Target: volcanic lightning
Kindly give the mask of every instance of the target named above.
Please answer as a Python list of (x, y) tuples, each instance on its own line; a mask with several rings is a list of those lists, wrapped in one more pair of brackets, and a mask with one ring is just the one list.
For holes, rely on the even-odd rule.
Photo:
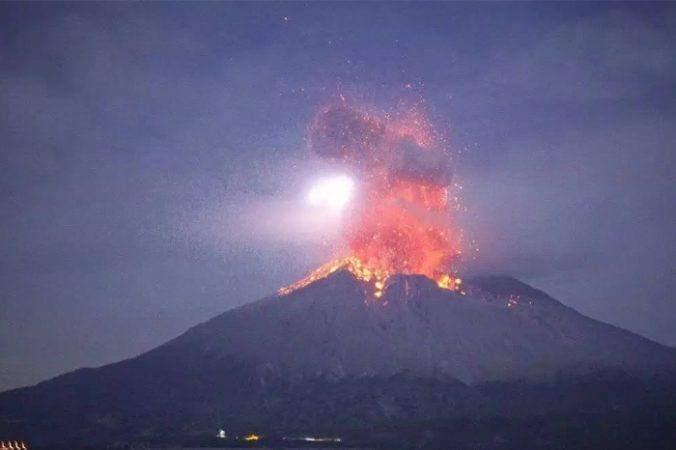
[(314, 206), (326, 206), (333, 211), (341, 211), (351, 199), (354, 186), (353, 180), (346, 176), (338, 176), (336, 177), (328, 178), (320, 181), (312, 188), (308, 194), (307, 199), (310, 204)]
[[(351, 106), (343, 101), (324, 108), (316, 116), (310, 127), (308, 140), (311, 151), (322, 158), (339, 165), (352, 174), (356, 181), (348, 177), (340, 177), (323, 181), (310, 192), (308, 199), (313, 205), (324, 204), (336, 210), (344, 209), (342, 234), (346, 246), (337, 259), (315, 270), (304, 279), (279, 290), (280, 295), (287, 294), (341, 268), (346, 268), (358, 278), (373, 284), (373, 296), (379, 299), (390, 275), (396, 273), (424, 275), (435, 280), (441, 288), (458, 290), (461, 282), (454, 266), (461, 254), (461, 231), (454, 223), (452, 212), (458, 208), (456, 195), (451, 195), (452, 185), (451, 157), (442, 140), (436, 136), (428, 120), (416, 108), (404, 114), (376, 113)], [(355, 181), (360, 186), (357, 193), (354, 189)]]

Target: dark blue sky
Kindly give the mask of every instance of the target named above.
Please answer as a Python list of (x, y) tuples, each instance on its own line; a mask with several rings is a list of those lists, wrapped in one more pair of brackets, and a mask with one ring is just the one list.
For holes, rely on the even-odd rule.
[(77, 367), (98, 365), (138, 354), (231, 307), (252, 301), (295, 279), (328, 257), (311, 233), (295, 232), (294, 222), (277, 217), (312, 177), (303, 136), (313, 112), (339, 91), (383, 109), (410, 98), (422, 98), (435, 126), (450, 137), (468, 212), (461, 218), (468, 236), (477, 240), (481, 252), (466, 270), (510, 273), (544, 290), (581, 312), (676, 346), (675, 210), (676, 136), (676, 7), (672, 4), (613, 4), (249, 3), (75, 4), (4, 3), (0, 7), (0, 260), (0, 390), (32, 383)]

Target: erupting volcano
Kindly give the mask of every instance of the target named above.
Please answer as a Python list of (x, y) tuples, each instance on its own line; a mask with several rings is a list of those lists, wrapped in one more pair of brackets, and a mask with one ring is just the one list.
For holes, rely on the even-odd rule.
[[(336, 249), (336, 259), (318, 268), (305, 279), (279, 290), (279, 294), (230, 310), (137, 357), (96, 369), (78, 370), (34, 386), (0, 394), (0, 433), (31, 437), (35, 443), (90, 443), (131, 442), (148, 438), (160, 442), (188, 436), (212, 436), (224, 428), (247, 441), (285, 442), (287, 436), (340, 436), (343, 442), (374, 444), (379, 448), (410, 448), (428, 434), (430, 421), (441, 424), (433, 448), (487, 448), (516, 422), (524, 424), (510, 433), (513, 439), (527, 438), (544, 423), (556, 425), (562, 416), (574, 427), (581, 408), (600, 424), (620, 424), (633, 412), (672, 408), (676, 355), (674, 350), (584, 316), (543, 293), (507, 276), (457, 278), (456, 270), (461, 250), (461, 232), (453, 222), (458, 198), (453, 194), (449, 152), (417, 112), (401, 116), (367, 113), (341, 103), (323, 109), (311, 124), (309, 138), (311, 152), (336, 164), (350, 174), (322, 181), (311, 191), (307, 201), (340, 212), (343, 249)], [(390, 434), (376, 436), (362, 432), (372, 426), (390, 427)], [(457, 432), (463, 425), (470, 418), (477, 432)], [(559, 442), (560, 438), (543, 435), (541, 443)], [(603, 438), (598, 448), (611, 448)]]
[(458, 289), (460, 280), (455, 274), (454, 264), (460, 256), (462, 232), (455, 224), (451, 213), (457, 209), (457, 196), (453, 192), (450, 154), (426, 118), (416, 108), (404, 114), (373, 113), (351, 107), (344, 101), (325, 108), (318, 113), (309, 129), (309, 146), (313, 153), (350, 171), (358, 180), (358, 194), (346, 212), (342, 229), (345, 248), (341, 248), (335, 260), (319, 268), (302, 280), (279, 290), (279, 294), (287, 294), (329, 274), (344, 266), (361, 280), (374, 283), (374, 297), (380, 297), (388, 277), (395, 273), (424, 275), (436, 281), (441, 288)]

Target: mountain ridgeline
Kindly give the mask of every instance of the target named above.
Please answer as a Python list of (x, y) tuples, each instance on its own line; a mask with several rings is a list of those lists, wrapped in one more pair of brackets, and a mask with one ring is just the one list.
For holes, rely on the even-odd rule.
[(269, 297), (224, 313), (187, 331), (177, 338), (138, 357), (94, 369), (80, 369), (33, 386), (0, 393), (0, 436), (46, 446), (123, 443), (128, 442), (179, 443), (214, 435), (222, 427), (235, 434), (254, 432), (272, 437), (303, 434), (339, 434), (346, 444), (387, 448), (537, 448), (578, 447), (633, 448), (647, 446), (668, 448), (674, 441), (676, 351), (616, 327), (583, 316), (541, 292), (509, 277), (481, 277), (466, 281), (461, 292), (441, 289), (425, 276), (393, 275), (381, 299), (373, 299), (369, 286), (344, 269), (287, 295)]

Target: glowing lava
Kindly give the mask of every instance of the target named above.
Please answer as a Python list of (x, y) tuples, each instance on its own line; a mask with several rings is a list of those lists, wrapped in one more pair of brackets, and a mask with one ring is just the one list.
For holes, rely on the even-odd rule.
[(321, 110), (310, 127), (309, 144), (314, 153), (345, 168), (358, 179), (359, 190), (353, 201), (346, 204), (352, 193), (351, 179), (345, 178), (326, 182), (311, 192), (311, 202), (328, 204), (339, 209), (345, 208), (343, 232), (345, 247), (341, 252), (343, 256), (319, 268), (302, 280), (278, 291), (281, 296), (320, 279), (341, 268), (345, 268), (362, 280), (373, 283), (373, 295), (378, 299), (382, 294), (389, 275), (396, 273), (424, 275), (435, 280), (440, 287), (453, 290), (458, 289), (461, 282), (455, 275), (453, 265), (461, 255), (461, 231), (453, 222), (452, 212), (457, 209), (457, 196), (449, 194), (451, 183), (450, 156), (422, 114), (416, 110), (399, 115), (363, 111), (349, 106), (344, 101)]
[(374, 287), (374, 293), (380, 292), (377, 297), (381, 296), (384, 284), (389, 274), (385, 272), (378, 272), (367, 267), (357, 258), (353, 256), (349, 256), (335, 260), (321, 266), (313, 271), (306, 277), (288, 286), (283, 287), (278, 290), (278, 295), (285, 295), (311, 284), (316, 281), (327, 277), (331, 274), (341, 269), (345, 269), (352, 273), (356, 278), (365, 282), (373, 283)]

